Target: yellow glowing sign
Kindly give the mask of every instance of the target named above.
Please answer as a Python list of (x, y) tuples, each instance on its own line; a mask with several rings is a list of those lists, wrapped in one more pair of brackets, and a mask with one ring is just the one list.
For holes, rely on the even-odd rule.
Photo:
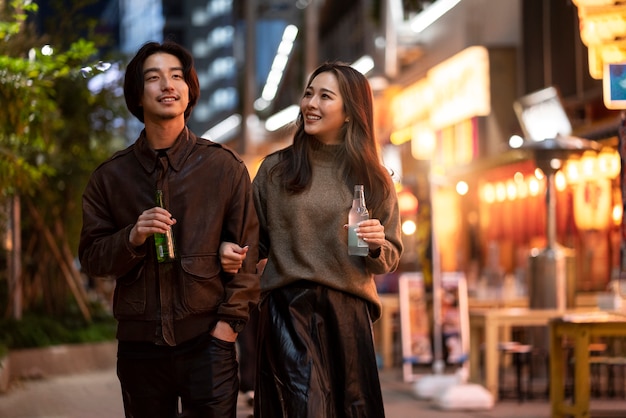
[(572, 0), (575, 5), (580, 8), (581, 7), (591, 7), (608, 6), (612, 6), (615, 4), (616, 0)]
[(398, 131), (419, 122), (428, 122), (433, 129), (440, 129), (477, 116), (487, 116), (490, 112), (489, 58), (487, 48), (480, 46), (475, 46), (466, 49), (458, 54), (434, 67), (428, 71), (427, 76), (405, 89), (394, 98), (391, 103), (393, 118), (393, 130)]
[(490, 111), (489, 58), (487, 48), (476, 46), (468, 48), (456, 55), (431, 69), (427, 76), (434, 93), (433, 107), (431, 113), (431, 125), (436, 129), (451, 125), (476, 116), (488, 116)]
[(392, 100), (391, 105), (391, 112), (393, 119), (393, 124), (394, 128), (403, 128), (411, 126), (416, 121), (428, 119), (430, 110), (432, 106), (433, 94), (431, 85), (425, 77), (405, 89)]
[(572, 0), (578, 9), (581, 39), (588, 49), (589, 72), (592, 78), (603, 80), (605, 64), (626, 61), (626, 45), (624, 41), (626, 37), (626, 3), (611, 0)]
[(613, 42), (617, 40), (622, 39), (626, 36), (626, 7), (616, 10), (606, 10), (602, 8), (600, 12), (590, 13), (587, 11), (590, 9), (579, 9), (580, 27), (581, 40), (587, 45), (595, 45)]

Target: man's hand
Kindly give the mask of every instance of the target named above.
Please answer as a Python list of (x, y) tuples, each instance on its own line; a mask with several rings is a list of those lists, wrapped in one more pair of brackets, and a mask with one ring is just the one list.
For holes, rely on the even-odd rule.
[(233, 274), (237, 273), (242, 266), (247, 254), (248, 246), (241, 247), (235, 243), (223, 242), (220, 246), (219, 252), (222, 268), (224, 272)]
[(129, 240), (131, 245), (138, 247), (144, 244), (147, 238), (155, 233), (165, 233), (177, 222), (166, 209), (158, 207), (154, 207), (143, 212), (138, 218), (130, 233)]
[(211, 335), (218, 339), (225, 341), (231, 342), (235, 342), (238, 335), (232, 328), (228, 323), (220, 320), (217, 323), (215, 327), (211, 333)]

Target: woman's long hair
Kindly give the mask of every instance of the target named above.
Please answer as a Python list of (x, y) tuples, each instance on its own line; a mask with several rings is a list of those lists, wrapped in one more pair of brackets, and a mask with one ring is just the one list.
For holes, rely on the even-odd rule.
[[(337, 157), (346, 184), (352, 191), (354, 184), (364, 184), (367, 206), (375, 211), (389, 195), (393, 186), (389, 172), (382, 166), (374, 134), (373, 117), (373, 101), (371, 89), (368, 81), (362, 74), (348, 65), (340, 62), (326, 62), (317, 68), (308, 79), (307, 88), (310, 86), (315, 77), (324, 72), (332, 72), (338, 80), (339, 90), (344, 102), (344, 110), (348, 120), (342, 127), (343, 146)], [(301, 192), (309, 186), (312, 175), (309, 153), (312, 145), (315, 141), (313, 137), (305, 133), (303, 115), (300, 110), (296, 123), (293, 145), (279, 152), (281, 158), (270, 174), (277, 175), (288, 192), (296, 194)]]

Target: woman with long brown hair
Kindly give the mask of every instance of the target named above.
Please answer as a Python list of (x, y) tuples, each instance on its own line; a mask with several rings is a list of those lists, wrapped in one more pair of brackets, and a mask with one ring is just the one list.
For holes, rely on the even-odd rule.
[[(254, 200), (260, 222), (260, 257), (268, 257), (261, 279), (262, 297), (260, 302), (257, 377), (255, 393), (255, 416), (259, 418), (289, 418), (385, 417), (373, 341), (371, 323), (380, 317), (381, 307), (373, 276), (396, 270), (402, 251), (399, 212), (395, 190), (390, 174), (381, 163), (374, 134), (372, 93), (367, 78), (350, 66), (337, 62), (323, 64), (311, 74), (301, 100), (293, 144), (266, 157), (253, 181)], [(348, 253), (347, 221), (353, 198), (353, 191), (356, 184), (363, 185), (370, 218), (358, 224), (357, 235), (368, 244), (368, 256), (353, 256)]]

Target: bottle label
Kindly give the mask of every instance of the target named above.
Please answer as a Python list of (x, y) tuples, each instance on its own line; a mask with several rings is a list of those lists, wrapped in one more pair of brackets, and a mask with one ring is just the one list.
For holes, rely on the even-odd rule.
[[(169, 230), (165, 233), (155, 233), (154, 235), (157, 260), (159, 263), (168, 262), (175, 260), (176, 254), (173, 235), (171, 230)], [(161, 190), (157, 190), (156, 195), (156, 205), (164, 209), (163, 197), (163, 193)]]
[(348, 239), (349, 237), (348, 242), (349, 246), (358, 247), (363, 247), (367, 248), (368, 244), (362, 239), (358, 238), (356, 231), (357, 226), (355, 225), (353, 226), (349, 226), (348, 233), (349, 231)]
[(358, 238), (356, 231), (357, 225), (351, 225), (348, 229), (348, 243), (349, 255), (367, 256), (369, 251), (367, 243), (363, 240)]
[(173, 243), (173, 238), (171, 235), (171, 231), (167, 234), (163, 234), (155, 233), (155, 245), (157, 260), (160, 263), (173, 261), (175, 258), (175, 249)]

